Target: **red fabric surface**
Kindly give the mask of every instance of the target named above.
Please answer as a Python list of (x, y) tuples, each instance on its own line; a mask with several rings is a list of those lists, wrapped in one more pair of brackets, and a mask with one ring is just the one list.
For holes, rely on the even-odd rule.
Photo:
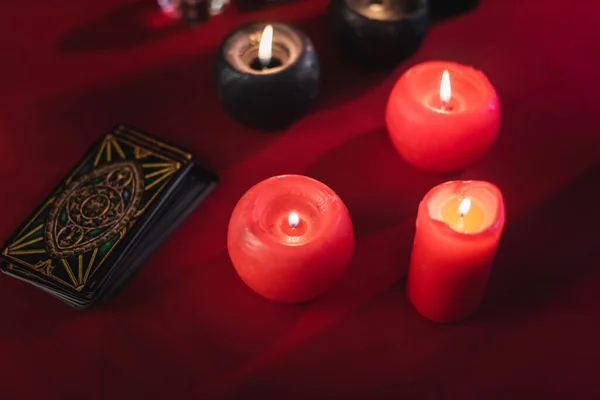
[[(365, 73), (349, 65), (334, 51), (324, 17), (326, 0), (298, 1), (252, 13), (228, 12), (193, 30), (169, 24), (157, 14), (152, 0), (54, 1), (4, 2), (0, 19), (0, 176), (2, 183), (0, 237), (6, 239), (101, 132), (118, 122), (128, 122), (188, 147), (221, 176), (223, 182), (134, 278), (118, 298), (97, 309), (79, 313), (20, 281), (0, 276), (0, 397), (4, 399), (39, 398), (259, 398), (341, 398), (346, 397), (461, 398), (587, 398), (600, 396), (597, 374), (600, 355), (600, 286), (599, 255), (600, 138), (598, 127), (597, 27), (600, 22), (600, 6), (593, 0), (567, 4), (562, 1), (485, 0), (475, 12), (434, 24), (419, 53), (390, 73)], [(348, 272), (333, 292), (307, 305), (280, 305), (257, 296), (237, 277), (226, 252), (226, 225), (236, 201), (251, 185), (267, 177), (284, 173), (303, 173), (323, 181), (343, 197), (355, 225), (356, 251)], [(440, 326), (417, 315), (406, 298), (402, 276), (410, 253), (417, 204), (429, 188), (442, 181), (458, 177), (493, 181), (504, 191), (508, 220), (482, 311), (461, 325)], [(497, 89), (502, 105), (502, 128), (497, 142), (483, 159), (459, 175), (431, 174), (414, 169), (397, 156), (385, 133), (384, 108), (393, 83), (408, 66), (430, 59), (448, 59), (482, 68)], [(311, 113), (281, 134), (266, 134), (244, 128), (227, 117), (217, 101), (212, 83), (212, 60), (218, 43), (228, 32), (246, 20), (273, 18), (295, 23), (309, 33), (319, 51), (324, 72), (322, 95)]]

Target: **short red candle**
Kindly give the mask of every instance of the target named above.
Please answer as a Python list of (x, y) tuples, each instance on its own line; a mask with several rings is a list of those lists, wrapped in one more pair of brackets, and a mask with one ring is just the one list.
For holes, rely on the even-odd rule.
[[(389, 97), (386, 114), (386, 121), (389, 135), (393, 144), (405, 160), (422, 169), (439, 172), (445, 172), (463, 169), (481, 156), (493, 143), (498, 133), (500, 120), (500, 106), (496, 91), (483, 73), (470, 67), (450, 62), (435, 61), (416, 65), (403, 74), (394, 87)], [(444, 71), (448, 71), (446, 78), (445, 85), (441, 85)]]
[(353, 228), (348, 210), (336, 193), (326, 185), (309, 177), (297, 175), (286, 175), (269, 178), (259, 183), (246, 192), (236, 206), (230, 220), (228, 232), (228, 251), (235, 269), (244, 282), (255, 291), (268, 299), (285, 302), (301, 302), (311, 300), (327, 291), (344, 273), (352, 256), (354, 245)]
[(479, 181), (453, 181), (441, 184), (430, 190), (420, 203), (416, 224), (416, 231), (407, 281), (407, 295), (417, 311), (427, 318), (437, 322), (454, 322), (465, 318), (478, 309), (483, 296), (492, 264), (504, 225), (505, 213), (502, 195), (499, 189), (490, 183)]

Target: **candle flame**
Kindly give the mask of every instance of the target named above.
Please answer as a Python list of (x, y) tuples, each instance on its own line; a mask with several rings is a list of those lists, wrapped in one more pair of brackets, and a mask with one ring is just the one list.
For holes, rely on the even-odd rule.
[(261, 64), (266, 68), (269, 64), (271, 62), (272, 54), (273, 27), (273, 26), (269, 24), (264, 29), (260, 41), (258, 53), (258, 57)]
[(443, 105), (447, 105), (450, 101), (452, 96), (452, 93), (450, 77), (448, 70), (444, 70), (443, 73), (440, 86), (440, 99)]
[(299, 224), (300, 220), (299, 215), (295, 212), (291, 212), (288, 217), (288, 223), (291, 228), (296, 228)]
[(462, 217), (469, 212), (469, 211), (471, 207), (471, 201), (469, 197), (465, 197), (461, 202), (459, 206), (459, 212), (461, 216)]

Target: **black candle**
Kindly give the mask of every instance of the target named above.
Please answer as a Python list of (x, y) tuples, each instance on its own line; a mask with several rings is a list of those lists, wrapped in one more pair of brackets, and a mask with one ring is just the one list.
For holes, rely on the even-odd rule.
[(264, 7), (285, 3), (294, 0), (233, 0), (238, 9), (245, 11), (249, 11), (258, 9)]
[(341, 48), (358, 63), (368, 67), (374, 67), (395, 64), (407, 58), (418, 48), (426, 34), (428, 23), (428, 5), (427, 0), (332, 0), (330, 6), (330, 15), (334, 38)]
[(269, 130), (278, 130), (284, 128), (306, 112), (316, 98), (319, 90), (320, 70), (317, 54), (309, 38), (301, 32), (289, 25), (274, 23), (254, 23), (243, 26), (226, 37), (218, 51), (216, 61), (216, 80), (218, 95), (226, 110), (237, 120), (253, 128)]
[(480, 0), (430, 0), (430, 10), (433, 17), (443, 17), (452, 16), (469, 10), (477, 6), (480, 2)]

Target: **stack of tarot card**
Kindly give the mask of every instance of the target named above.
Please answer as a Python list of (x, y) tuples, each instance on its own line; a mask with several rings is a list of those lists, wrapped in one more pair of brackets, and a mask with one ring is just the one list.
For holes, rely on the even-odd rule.
[(24, 280), (78, 308), (86, 308), (114, 294), (132, 274), (136, 271), (212, 189), (218, 180), (216, 175), (199, 167), (189, 152), (132, 128), (119, 125), (99, 139), (63, 181), (2, 248), (2, 271), (17, 278)]

